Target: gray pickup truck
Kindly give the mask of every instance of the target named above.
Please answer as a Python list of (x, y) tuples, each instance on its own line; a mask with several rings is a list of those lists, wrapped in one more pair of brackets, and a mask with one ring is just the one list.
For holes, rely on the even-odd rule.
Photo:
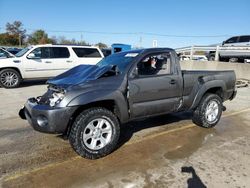
[(96, 65), (80, 65), (48, 81), (48, 89), (46, 93), (40, 97), (28, 99), (23, 109), (20, 110), (19, 114), (22, 119), (27, 119), (34, 129), (41, 132), (50, 133), (60, 133), (68, 136), (70, 144), (77, 153), (83, 157), (91, 159), (96, 159), (107, 155), (113, 151), (117, 146), (120, 134), (120, 125), (132, 120), (164, 114), (182, 111), (193, 111), (193, 122), (202, 127), (209, 128), (215, 126), (219, 121), (224, 108), (223, 102), (227, 100), (232, 100), (236, 94), (236, 86), (235, 88), (236, 77), (234, 71), (181, 71), (178, 57), (173, 49), (165, 48), (154, 48), (123, 52), (111, 55), (102, 60)]

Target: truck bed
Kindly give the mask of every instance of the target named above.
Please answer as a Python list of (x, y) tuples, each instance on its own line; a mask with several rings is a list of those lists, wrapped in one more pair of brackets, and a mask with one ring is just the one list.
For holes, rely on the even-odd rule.
[(224, 92), (226, 93), (223, 99), (224, 100), (225, 100), (229, 99), (232, 94), (234, 90), (236, 80), (236, 76), (233, 70), (221, 71), (214, 71), (194, 70), (182, 70), (183, 82), (183, 92), (184, 106), (190, 106), (195, 97), (197, 93), (205, 82), (213, 80), (213, 82), (223, 82), (225, 86), (225, 90)]

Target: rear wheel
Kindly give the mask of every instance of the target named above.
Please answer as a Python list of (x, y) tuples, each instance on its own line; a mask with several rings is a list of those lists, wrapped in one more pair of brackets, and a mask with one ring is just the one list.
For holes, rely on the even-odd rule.
[(222, 101), (222, 100), (218, 95), (209, 93), (205, 95), (204, 96), (201, 101), (197, 108), (195, 110), (193, 114), (193, 122), (198, 125), (202, 127), (209, 128), (213, 127), (219, 122), (222, 112), (222, 106), (223, 108)]
[(15, 88), (19, 86), (21, 81), (21, 77), (19, 73), (16, 70), (12, 69), (5, 69), (0, 71), (0, 86), (6, 88)]
[(238, 58), (230, 58), (229, 61), (230, 63), (234, 63), (238, 62)]
[(84, 111), (78, 116), (73, 124), (70, 132), (69, 139), (71, 145), (76, 152), (80, 155), (85, 158), (91, 159), (95, 159), (103, 157), (110, 153), (116, 148), (120, 134), (120, 126), (117, 117), (110, 111), (104, 108), (91, 108)]
[(210, 54), (208, 60), (211, 61), (215, 61), (215, 54)]

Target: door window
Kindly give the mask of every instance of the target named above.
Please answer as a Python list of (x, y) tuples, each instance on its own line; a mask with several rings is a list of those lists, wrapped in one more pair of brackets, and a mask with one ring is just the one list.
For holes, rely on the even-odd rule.
[(239, 40), (239, 42), (250, 42), (250, 36), (241, 36)]
[(236, 43), (238, 38), (239, 37), (233, 37), (229, 39), (224, 43), (228, 44), (226, 43)]
[(97, 58), (101, 58), (101, 56), (98, 50), (94, 48), (75, 48), (74, 46), (73, 50), (77, 56), (81, 58), (82, 57), (86, 57)]
[(52, 47), (50, 48), (51, 52), (51, 58), (69, 58), (70, 56), (70, 54), (68, 48), (64, 47)]
[(144, 76), (161, 75), (171, 74), (170, 66), (171, 62), (170, 59), (170, 55), (167, 53), (162, 53), (160, 54), (156, 54), (147, 56), (140, 61), (137, 65), (138, 73), (139, 76)]
[(31, 58), (33, 59), (45, 59), (50, 58), (50, 53), (51, 55), (50, 49), (46, 47), (41, 47), (34, 49), (31, 53), (35, 54), (33, 55), (35, 56)]

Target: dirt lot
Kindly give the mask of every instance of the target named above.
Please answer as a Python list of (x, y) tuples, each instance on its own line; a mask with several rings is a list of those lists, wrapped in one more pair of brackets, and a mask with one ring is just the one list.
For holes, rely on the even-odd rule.
[(71, 148), (68, 142), (59, 135), (51, 135), (35, 132), (27, 123), (18, 117), (18, 111), (28, 97), (40, 95), (47, 89), (43, 82), (35, 83), (27, 83), (20, 88), (9, 90), (0, 88), (0, 98), (1, 102), (0, 111), (0, 186), (5, 187), (189, 187), (249, 187), (250, 183), (250, 95), (250, 88), (240, 88), (236, 99), (225, 103), (227, 109), (218, 125), (211, 129), (206, 129), (195, 126), (192, 122), (190, 113), (171, 114), (151, 119), (133, 122), (123, 126), (120, 147), (110, 155), (102, 159), (91, 161), (77, 156)]

